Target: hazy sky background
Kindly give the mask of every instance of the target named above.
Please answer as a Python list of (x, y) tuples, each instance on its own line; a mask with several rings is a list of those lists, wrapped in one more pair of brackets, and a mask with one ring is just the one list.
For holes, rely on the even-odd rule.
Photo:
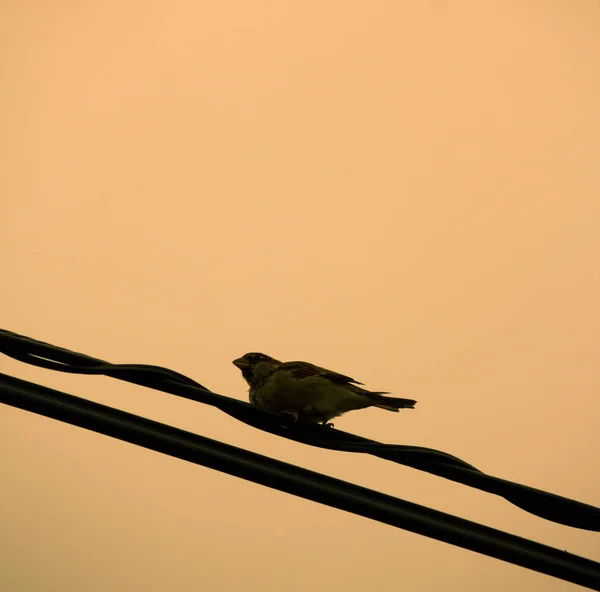
[[(160, 364), (191, 376), (218, 392), (246, 399), (246, 387), (231, 360), (252, 349), (286, 359), (304, 359), (354, 376), (372, 388), (419, 400), (416, 410), (393, 414), (371, 409), (338, 418), (336, 427), (385, 442), (426, 446), (450, 452), (491, 474), (600, 506), (599, 444), (600, 242), (600, 5), (595, 1), (426, 2), (156, 1), (53, 2), (5, 0), (1, 6), (0, 180), (4, 287), (0, 294), (4, 328), (115, 362)], [(574, 585), (7, 406), (0, 408), (1, 589), (13, 592), (210, 591), (564, 591)], [(378, 459), (308, 448), (250, 428), (212, 408), (105, 378), (62, 375), (0, 358), (0, 370), (589, 557), (600, 561), (599, 535), (554, 524), (526, 513), (502, 499)]]

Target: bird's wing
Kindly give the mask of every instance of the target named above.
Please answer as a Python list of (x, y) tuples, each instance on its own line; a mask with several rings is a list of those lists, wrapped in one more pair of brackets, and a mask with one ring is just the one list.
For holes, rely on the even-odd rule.
[(290, 373), (294, 379), (299, 379), (320, 376), (329, 380), (334, 383), (343, 384), (353, 383), (358, 384), (362, 384), (354, 379), (345, 375), (322, 368), (307, 362), (293, 361), (291, 362), (285, 362), (278, 367), (278, 371), (286, 371)]

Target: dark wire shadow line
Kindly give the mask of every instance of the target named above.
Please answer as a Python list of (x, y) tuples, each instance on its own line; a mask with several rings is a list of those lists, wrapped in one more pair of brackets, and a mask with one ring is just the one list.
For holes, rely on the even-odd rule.
[(250, 404), (215, 393), (199, 383), (177, 372), (157, 366), (138, 364), (114, 364), (0, 329), (0, 351), (20, 361), (49, 369), (70, 373), (108, 376), (210, 405), (251, 426), (294, 441), (331, 450), (368, 454), (423, 471), (497, 495), (529, 513), (560, 524), (592, 531), (600, 531), (600, 509), (593, 506), (540, 490), (488, 475), (473, 466), (450, 454), (422, 447), (384, 444), (331, 428), (327, 428), (307, 422), (295, 422), (287, 415), (262, 410)]
[(84, 399), (0, 373), (0, 402), (175, 457), (220, 471), (275, 489), (499, 559), (596, 590), (600, 590), (600, 564), (578, 556), (486, 526), (289, 464)]

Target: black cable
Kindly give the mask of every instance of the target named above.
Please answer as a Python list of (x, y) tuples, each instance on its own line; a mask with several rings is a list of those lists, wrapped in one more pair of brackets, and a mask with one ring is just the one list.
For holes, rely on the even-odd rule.
[(0, 402), (33, 412), (223, 472), (282, 491), (474, 551), (596, 590), (600, 590), (600, 564), (545, 545), (346, 482), (235, 447), (84, 399), (12, 377), (0, 374)]
[(244, 402), (217, 394), (182, 374), (156, 366), (130, 364), (124, 365), (113, 364), (0, 329), (0, 351), (18, 360), (42, 367), (71, 373), (104, 375), (173, 394), (214, 406), (246, 424), (295, 441), (332, 450), (366, 453), (455, 481), (500, 496), (529, 513), (568, 526), (600, 532), (600, 508), (485, 474), (469, 464), (447, 453), (421, 447), (383, 444), (348, 433), (308, 422), (295, 422), (290, 416), (263, 410)]

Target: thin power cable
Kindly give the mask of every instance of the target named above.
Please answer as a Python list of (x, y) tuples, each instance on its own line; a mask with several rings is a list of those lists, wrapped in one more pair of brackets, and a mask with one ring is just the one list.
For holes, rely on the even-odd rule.
[(16, 378), (0, 374), (0, 402), (166, 454), (307, 499), (480, 553), (596, 590), (600, 590), (600, 564), (582, 557), (435, 510), (289, 464), (84, 399)]
[(0, 330), (0, 351), (18, 360), (41, 367), (70, 373), (104, 375), (162, 391), (213, 406), (249, 425), (298, 442), (332, 450), (364, 453), (420, 470), (500, 496), (527, 512), (557, 523), (586, 530), (600, 531), (600, 509), (593, 506), (486, 474), (455, 456), (436, 450), (414, 446), (384, 444), (332, 428), (327, 428), (308, 422), (295, 422), (290, 416), (260, 409), (253, 405), (215, 393), (199, 383), (179, 373), (157, 366), (130, 364), (112, 364), (102, 360), (61, 348), (4, 330)]

